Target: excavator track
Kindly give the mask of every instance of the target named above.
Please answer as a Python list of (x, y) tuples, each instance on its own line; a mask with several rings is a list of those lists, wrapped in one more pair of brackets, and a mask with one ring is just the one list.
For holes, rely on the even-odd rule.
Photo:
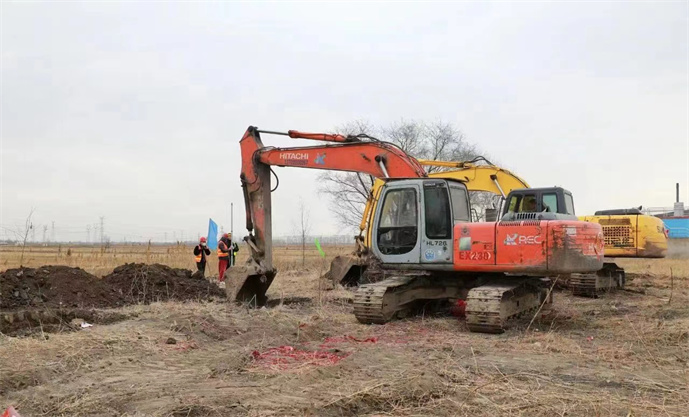
[(615, 290), (624, 288), (625, 280), (625, 275), (624, 270), (613, 263), (606, 263), (601, 270), (591, 274), (573, 274), (569, 279), (569, 285), (573, 295), (578, 296), (597, 298), (601, 295)]
[(377, 282), (361, 285), (354, 294), (354, 314), (358, 321), (365, 324), (383, 324), (395, 319), (404, 317), (418, 307), (429, 307), (438, 306), (432, 301), (465, 298), (468, 290), (465, 285), (466, 280), (454, 278), (445, 279), (427, 274), (411, 273), (401, 273)]
[(473, 288), (468, 294), (466, 309), (466, 322), (470, 331), (484, 333), (501, 333), (505, 331), (507, 322), (511, 319), (530, 312), (537, 310), (545, 298), (547, 291), (541, 284), (541, 280), (528, 279), (511, 282), (492, 283)]
[(398, 312), (402, 310), (402, 306), (395, 304), (392, 299), (396, 293), (402, 292), (406, 289), (416, 280), (417, 276), (396, 276), (375, 283), (362, 285), (357, 290), (354, 295), (354, 314), (358, 321), (365, 324), (383, 324), (395, 318)]
[[(472, 332), (491, 333), (502, 333), (505, 329), (505, 323), (510, 319), (535, 310), (545, 301), (547, 290), (541, 278), (517, 277), (477, 286), (468, 291), (466, 286), (461, 285), (461, 281), (456, 279), (447, 281), (432, 279), (425, 275), (397, 275), (375, 283), (361, 285), (354, 294), (354, 314), (358, 321), (365, 324), (383, 324), (402, 316), (415, 306), (415, 302), (420, 301), (463, 298), (467, 300), (466, 313), (468, 327)], [(472, 288), (471, 282), (464, 282)]]

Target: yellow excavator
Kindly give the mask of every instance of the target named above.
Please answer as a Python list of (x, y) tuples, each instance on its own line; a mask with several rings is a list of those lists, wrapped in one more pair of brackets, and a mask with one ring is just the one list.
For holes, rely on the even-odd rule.
[[(664, 258), (667, 251), (667, 231), (661, 219), (653, 216), (645, 215), (638, 209), (601, 210), (587, 216), (578, 216), (579, 220), (600, 224), (603, 230), (605, 258)], [(531, 189), (527, 182), (512, 172), (494, 165), (481, 156), (470, 161), (456, 162), (447, 161), (419, 160), (420, 165), (450, 169), (429, 174), (429, 178), (453, 179), (462, 182), (470, 192), (487, 192), (501, 197), (499, 208), (486, 209), (485, 221), (494, 221), (503, 216), (520, 211), (526, 200), (531, 197), (526, 193), (515, 193), (508, 202), (504, 200), (511, 191)], [(330, 270), (326, 274), (326, 278), (345, 286), (358, 285), (367, 272), (365, 281), (377, 280), (376, 274), (375, 259), (369, 256), (369, 250), (372, 239), (372, 230), (369, 225), (377, 206), (384, 181), (377, 178), (370, 192), (360, 225), (360, 233), (356, 238), (356, 250), (350, 255), (337, 257), (332, 261)], [(539, 198), (538, 207), (544, 211), (564, 212), (568, 210), (573, 213), (574, 207), (573, 201), (565, 201), (570, 207), (557, 207), (557, 203), (547, 201), (548, 195), (534, 192), (533, 198)], [(582, 288), (581, 294), (591, 293), (590, 289)]]

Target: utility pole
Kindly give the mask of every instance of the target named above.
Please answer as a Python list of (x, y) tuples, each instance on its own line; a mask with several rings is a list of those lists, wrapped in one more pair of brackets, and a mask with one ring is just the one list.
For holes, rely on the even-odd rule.
[(46, 235), (48, 228), (47, 224), (46, 226), (45, 224), (43, 227), (43, 243), (46, 243)]
[(231, 203), (231, 227), (230, 234), (233, 235), (233, 203)]
[(100, 216), (100, 240), (101, 246), (104, 242), (104, 216)]
[(87, 225), (86, 229), (87, 235), (87, 243), (90, 243), (90, 235), (91, 225)]
[(51, 241), (54, 242), (55, 242), (55, 221), (52, 221), (51, 236)]

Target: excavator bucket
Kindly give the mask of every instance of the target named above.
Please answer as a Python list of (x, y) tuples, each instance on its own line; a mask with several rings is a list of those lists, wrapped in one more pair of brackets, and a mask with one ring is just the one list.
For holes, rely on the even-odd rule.
[(324, 276), (325, 279), (331, 280), (334, 285), (339, 284), (346, 287), (350, 287), (368, 283), (376, 282), (384, 278), (383, 271), (377, 267), (379, 261), (372, 255), (364, 255), (353, 253), (352, 254), (335, 257), (331, 263), (330, 269)]
[(331, 263), (330, 270), (325, 273), (325, 278), (332, 281), (335, 285), (339, 284), (345, 286), (354, 286), (358, 284), (362, 275), (366, 268), (366, 265), (364, 265), (363, 258), (354, 254), (347, 254), (349, 255), (338, 256), (333, 259)]
[(264, 306), (267, 301), (266, 293), (277, 273), (275, 269), (261, 273), (251, 266), (236, 266), (229, 269), (225, 275), (226, 293), (228, 300), (234, 300), (238, 302), (247, 303), (254, 306)]

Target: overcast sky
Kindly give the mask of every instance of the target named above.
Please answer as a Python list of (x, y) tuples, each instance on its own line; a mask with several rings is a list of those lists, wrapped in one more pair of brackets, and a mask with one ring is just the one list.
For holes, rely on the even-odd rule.
[[(249, 124), (273, 130), (331, 131), (333, 127), (359, 118), (383, 125), (402, 119), (454, 122), (482, 150), (535, 186), (560, 185), (574, 192), (577, 214), (589, 214), (598, 209), (638, 206), (672, 206), (676, 181), (682, 183), (682, 199), (689, 204), (688, 89), (688, 11), (686, 2), (378, 3), (148, 3), (104, 2), (2, 3), (2, 189), (0, 238), (8, 237), (34, 207), (34, 225), (55, 223), (56, 239), (85, 240), (87, 226), (105, 218), (105, 233), (115, 239), (157, 239), (206, 234), (209, 216), (229, 229), (231, 201), (235, 209), (234, 234), (245, 235), (238, 141)], [(314, 233), (352, 233), (337, 226), (316, 186), (317, 171), (277, 167), (281, 187), (274, 193), (274, 234), (291, 235), (300, 197), (309, 205)], [(264, 137), (265, 144), (281, 146), (309, 144), (278, 137)]]

